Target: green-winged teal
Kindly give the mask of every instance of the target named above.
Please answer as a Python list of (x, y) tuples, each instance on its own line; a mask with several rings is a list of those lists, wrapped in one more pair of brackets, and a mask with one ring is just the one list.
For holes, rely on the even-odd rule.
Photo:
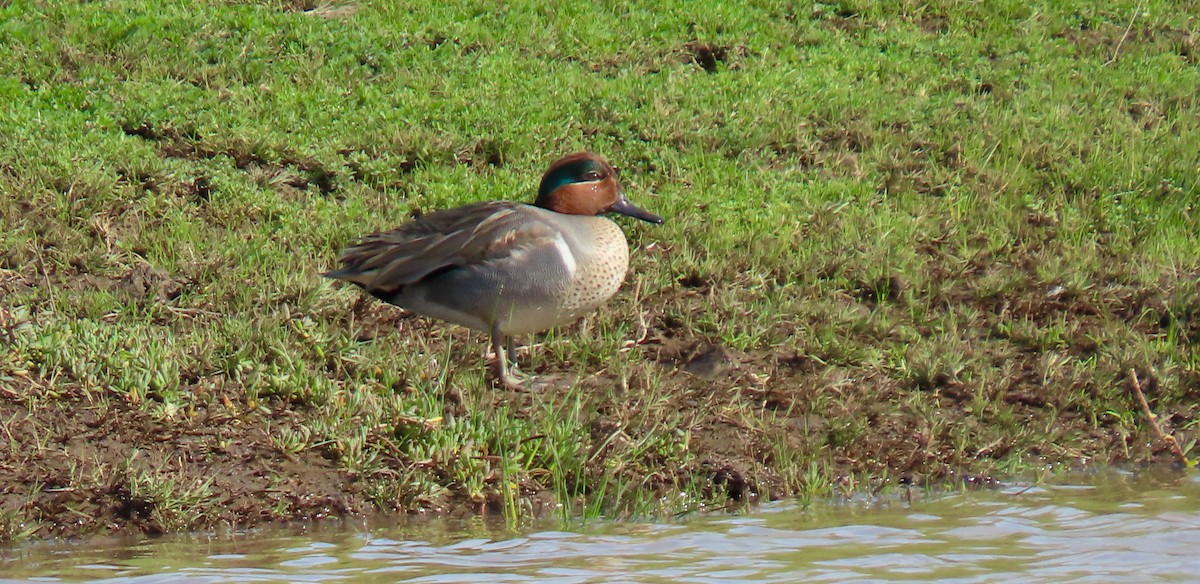
[(628, 269), (628, 247), (623, 233), (614, 221), (598, 216), (611, 211), (653, 223), (662, 223), (664, 219), (630, 204), (612, 166), (598, 154), (583, 152), (565, 156), (552, 164), (542, 178), (534, 205), (511, 202), (481, 202), (428, 214), (393, 230), (369, 235), (344, 250), (341, 269), (325, 272), (325, 276), (352, 282), (379, 299), (414, 312), (489, 333), (495, 356), (495, 377), (507, 387), (518, 387), (520, 380), (507, 363), (514, 360), (513, 335), (530, 334), (573, 321), (603, 304), (617, 291)]

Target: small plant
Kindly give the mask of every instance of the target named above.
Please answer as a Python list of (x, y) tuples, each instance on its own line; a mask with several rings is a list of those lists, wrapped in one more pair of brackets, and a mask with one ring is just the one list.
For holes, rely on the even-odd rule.
[(0, 511), (0, 541), (9, 543), (20, 542), (33, 538), (43, 526), (40, 522), (29, 519), (25, 513), (16, 509), (5, 509)]

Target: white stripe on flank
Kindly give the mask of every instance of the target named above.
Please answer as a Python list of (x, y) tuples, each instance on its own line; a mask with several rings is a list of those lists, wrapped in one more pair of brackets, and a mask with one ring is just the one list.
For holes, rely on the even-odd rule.
[(554, 244), (558, 250), (569, 275), (573, 278), (577, 268), (577, 264), (572, 252), (561, 233), (555, 236)]

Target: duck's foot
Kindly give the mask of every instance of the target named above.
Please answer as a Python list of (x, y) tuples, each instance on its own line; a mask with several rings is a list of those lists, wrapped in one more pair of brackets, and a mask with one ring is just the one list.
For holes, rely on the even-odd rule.
[(506, 340), (497, 325), (493, 325), (491, 337), (493, 352), (496, 358), (492, 365), (493, 383), (514, 391), (524, 391), (529, 389), (531, 385), (530, 380), (519, 373), (515, 364), (515, 346), (511, 338)]
[(523, 375), (514, 367), (507, 367), (500, 363), (504, 360), (497, 360), (497, 365), (492, 368), (492, 383), (512, 391), (526, 391), (532, 388), (532, 379)]

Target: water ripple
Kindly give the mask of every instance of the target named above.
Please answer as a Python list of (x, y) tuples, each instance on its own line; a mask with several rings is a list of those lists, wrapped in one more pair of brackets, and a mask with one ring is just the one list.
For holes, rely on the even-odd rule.
[(846, 505), (807, 510), (781, 505), (767, 506), (750, 515), (701, 518), (676, 524), (590, 524), (577, 531), (548, 530), (516, 533), (471, 526), (427, 528), (311, 529), (303, 533), (261, 532), (221, 538), (196, 536), (93, 545), (35, 544), (0, 551), (0, 584), (30, 582), (161, 583), (287, 582), (538, 583), (568, 584), (594, 582), (680, 582), (695, 583), (829, 581), (932, 581), (970, 583), (1014, 578), (1024, 582), (1133, 582), (1187, 580), (1200, 573), (1200, 482), (1186, 481), (1172, 486), (1090, 485), (1049, 486), (944, 496), (912, 504)]

